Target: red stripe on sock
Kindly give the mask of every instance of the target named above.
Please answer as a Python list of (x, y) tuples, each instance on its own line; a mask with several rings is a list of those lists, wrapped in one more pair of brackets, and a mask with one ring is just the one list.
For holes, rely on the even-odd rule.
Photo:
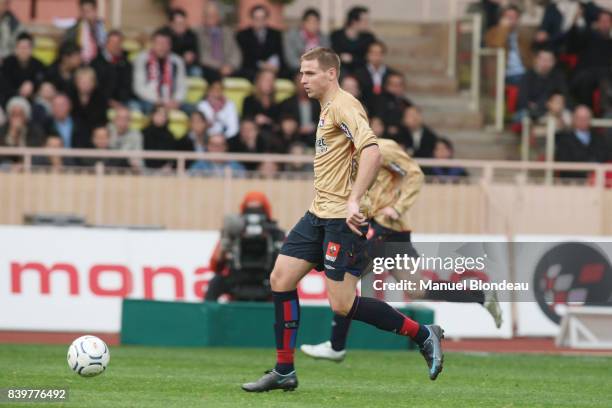
[(288, 329), (284, 329), (283, 332), (283, 349), (289, 350), (290, 349), (292, 330)]
[(277, 363), (284, 364), (290, 364), (294, 362), (294, 350), (289, 350), (277, 349)]
[(283, 304), (284, 320), (286, 321), (290, 321), (294, 320), (294, 317), (292, 315), (291, 301), (284, 301)]
[(419, 323), (405, 316), (404, 315), (404, 319), (400, 333), (401, 335), (408, 336), (411, 338), (415, 337), (418, 331), (419, 327)]

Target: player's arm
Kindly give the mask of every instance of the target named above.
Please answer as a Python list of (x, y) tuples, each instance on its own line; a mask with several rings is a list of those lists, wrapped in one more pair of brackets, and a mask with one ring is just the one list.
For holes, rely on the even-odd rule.
[(358, 228), (366, 224), (366, 218), (360, 211), (359, 204), (361, 200), (374, 181), (382, 164), (382, 157), (379, 150), (376, 137), (370, 127), (363, 109), (352, 109), (340, 109), (336, 111), (335, 118), (336, 124), (352, 142), (356, 149), (356, 153), (359, 157), (358, 170), (357, 175), (353, 183), (351, 193), (347, 205), (347, 218), (346, 222), (351, 230), (358, 235), (362, 235)]
[(351, 230), (358, 235), (363, 235), (357, 228), (366, 224), (366, 217), (361, 213), (359, 204), (362, 198), (374, 181), (382, 163), (382, 157), (376, 144), (372, 144), (363, 148), (360, 157), (357, 176), (352, 187), (351, 195), (349, 197), (347, 208), (348, 210), (346, 222)]

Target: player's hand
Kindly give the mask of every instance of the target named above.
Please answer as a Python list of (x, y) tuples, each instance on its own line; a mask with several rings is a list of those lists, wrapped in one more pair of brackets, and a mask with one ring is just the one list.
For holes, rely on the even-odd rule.
[(360, 211), (359, 203), (355, 201), (348, 201), (347, 208), (347, 217), (346, 222), (349, 228), (356, 234), (360, 236), (364, 236), (358, 228), (361, 226), (366, 226), (367, 222), (365, 217)]
[(399, 215), (395, 209), (391, 207), (386, 207), (382, 209), (381, 212), (384, 216), (391, 218), (392, 220), (396, 220), (399, 219)]

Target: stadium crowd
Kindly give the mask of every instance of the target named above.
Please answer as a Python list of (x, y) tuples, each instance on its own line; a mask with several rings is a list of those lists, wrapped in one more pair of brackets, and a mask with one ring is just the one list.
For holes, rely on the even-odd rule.
[[(305, 95), (298, 74), (301, 53), (316, 46), (331, 46), (342, 59), (341, 86), (361, 100), (371, 117), (371, 126), (377, 135), (394, 139), (415, 157), (452, 158), (453, 145), (424, 124), (421, 108), (413, 104), (407, 95), (404, 75), (386, 64), (386, 45), (370, 30), (368, 8), (356, 7), (349, 10), (344, 27), (327, 36), (320, 31), (321, 18), (317, 9), (305, 9), (300, 24), (283, 33), (269, 26), (269, 10), (260, 5), (250, 9), (250, 27), (237, 31), (225, 24), (218, 6), (214, 1), (207, 2), (200, 26), (190, 28), (185, 9), (170, 9), (167, 24), (153, 31), (146, 49), (130, 54), (123, 48), (127, 40), (120, 30), (107, 31), (99, 16), (96, 0), (79, 0), (79, 16), (74, 25), (65, 32), (54, 61), (47, 66), (33, 55), (34, 38), (11, 12), (9, 0), (0, 0), (0, 146), (89, 148), (132, 151), (151, 150), (309, 154), (313, 147), (320, 106)], [(549, 113), (558, 119), (558, 160), (609, 162), (611, 154), (604, 140), (581, 122), (582, 115), (612, 115), (611, 14), (591, 2), (553, 1), (548, 5), (540, 28), (531, 37), (519, 28), (520, 9), (512, 5), (501, 7), (502, 0), (480, 2), (485, 15), (485, 45), (507, 48), (506, 80), (509, 93), (515, 100), (515, 121), (528, 114), (537, 121)], [(222, 171), (227, 165), (236, 171), (258, 170), (271, 175), (280, 170), (305, 170), (308, 166), (288, 165), (283, 169), (272, 163), (234, 163), (194, 161), (188, 165), (192, 171)], [(130, 168), (134, 171), (171, 168), (175, 163), (159, 160), (103, 160), (109, 166)], [(37, 158), (36, 163), (57, 167), (95, 164), (96, 160), (70, 160), (55, 158)], [(250, 94), (239, 98), (232, 97), (226, 87), (244, 83)], [(192, 97), (193, 83), (199, 86), (203, 94)], [(289, 83), (290, 91), (279, 91), (279, 84)], [(16, 158), (0, 158), (14, 162)]]
[[(609, 132), (604, 129), (593, 129), (590, 124), (592, 116), (612, 118), (612, 13), (589, 0), (562, 0), (546, 1), (542, 20), (535, 31), (520, 25), (521, 9), (510, 2), (502, 0), (482, 0), (479, 5), (484, 17), (484, 45), (490, 47), (501, 47), (506, 49), (506, 89), (507, 105), (513, 113), (514, 129), (518, 130), (523, 117), (527, 115), (536, 123), (542, 123), (549, 116), (555, 118), (556, 134), (555, 160), (577, 162), (612, 162), (612, 145)], [(577, 177), (574, 172), (568, 176)]]
[[(299, 83), (300, 55), (315, 46), (332, 47), (342, 58), (342, 86), (363, 102), (371, 116), (372, 125), (378, 136), (393, 138), (417, 157), (433, 157), (438, 137), (423, 122), (421, 111), (406, 96), (404, 76), (385, 64), (386, 46), (370, 31), (368, 9), (356, 6), (348, 12), (345, 26), (326, 37), (320, 30), (320, 13), (315, 9), (305, 9), (299, 26), (282, 33), (268, 25), (269, 11), (263, 6), (255, 6), (250, 12), (250, 27), (237, 32), (223, 23), (218, 4), (208, 1), (200, 27), (188, 27), (186, 10), (174, 9), (169, 12), (167, 25), (154, 31), (150, 39), (150, 47), (131, 57), (123, 48), (125, 36), (118, 30), (107, 31), (98, 16), (96, 0), (79, 0), (79, 19), (64, 35), (55, 61), (47, 67), (33, 55), (34, 39), (10, 11), (7, 0), (0, 2), (0, 58), (0, 106), (0, 146), (38, 146), (130, 150), (163, 150), (309, 154), (313, 146), (320, 106), (306, 95)], [(222, 171), (226, 165), (236, 171), (257, 169), (271, 175), (280, 170), (276, 164), (196, 161), (188, 164), (193, 171)], [(108, 166), (131, 167), (135, 172), (147, 168), (169, 168), (173, 164), (159, 160), (104, 160)], [(252, 83), (252, 93), (238, 102), (227, 96), (226, 81), (241, 78)], [(196, 100), (188, 100), (190, 81), (193, 77), (206, 82), (206, 93)], [(95, 164), (95, 160), (78, 161), (42, 158), (35, 163), (56, 166)], [(188, 125), (182, 131), (172, 128), (172, 117), (178, 110), (188, 116)], [(279, 98), (276, 87), (279, 77), (294, 83), (286, 98)], [(287, 165), (285, 170), (307, 171), (308, 166)], [(444, 139), (441, 149), (450, 143)]]

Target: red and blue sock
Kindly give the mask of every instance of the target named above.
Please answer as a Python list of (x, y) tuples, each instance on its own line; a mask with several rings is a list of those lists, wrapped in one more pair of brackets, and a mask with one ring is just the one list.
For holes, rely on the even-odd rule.
[(362, 321), (383, 330), (409, 337), (414, 340), (417, 344), (422, 345), (429, 336), (429, 330), (424, 326), (404, 315), (385, 302), (374, 298), (361, 297), (356, 296), (352, 307), (347, 317), (351, 319)]
[(300, 311), (299, 300), (297, 290), (285, 292), (272, 292), (275, 309), (275, 335), (277, 354), (277, 359), (275, 371), (283, 375), (291, 373), (294, 369), (294, 353), (295, 349), (300, 316)]

